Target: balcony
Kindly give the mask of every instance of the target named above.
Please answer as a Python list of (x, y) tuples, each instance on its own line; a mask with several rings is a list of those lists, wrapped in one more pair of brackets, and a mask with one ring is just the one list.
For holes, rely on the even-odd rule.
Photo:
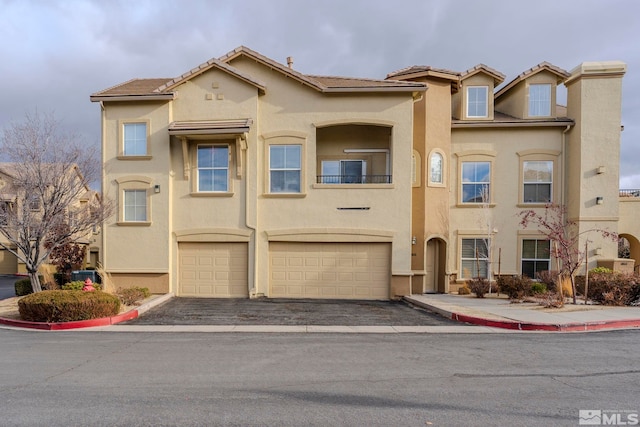
[(392, 175), (317, 175), (317, 184), (392, 184)]

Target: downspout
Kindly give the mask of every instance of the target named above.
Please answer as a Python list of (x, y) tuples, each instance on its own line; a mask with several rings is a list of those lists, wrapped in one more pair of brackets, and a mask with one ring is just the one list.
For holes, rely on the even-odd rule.
[(567, 164), (566, 141), (566, 136), (567, 132), (571, 129), (571, 125), (568, 125), (562, 133), (562, 174), (563, 180), (561, 188), (561, 198), (560, 202), (561, 206), (565, 206), (565, 191), (567, 184)]
[[(101, 172), (101, 188), (103, 201), (106, 196), (106, 179), (105, 168), (104, 166), (106, 161), (105, 156), (105, 140), (106, 134), (105, 127), (106, 111), (103, 100), (99, 102), (101, 110), (101, 159), (102, 163)], [(107, 272), (107, 267), (106, 232), (106, 226), (105, 228), (106, 219), (103, 219), (101, 226), (101, 247), (102, 268)]]

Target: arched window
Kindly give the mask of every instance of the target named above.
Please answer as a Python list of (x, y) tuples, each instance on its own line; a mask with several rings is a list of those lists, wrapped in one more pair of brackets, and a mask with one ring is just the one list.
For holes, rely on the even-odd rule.
[(429, 177), (430, 183), (443, 184), (443, 158), (442, 154), (436, 152), (432, 153), (430, 161), (430, 173)]

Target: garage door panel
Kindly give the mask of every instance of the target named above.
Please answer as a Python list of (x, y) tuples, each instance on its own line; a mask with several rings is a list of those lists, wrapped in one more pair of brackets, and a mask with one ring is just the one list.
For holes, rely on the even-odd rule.
[(183, 296), (210, 297), (248, 297), (248, 276), (247, 271), (248, 265), (247, 261), (248, 247), (247, 243), (235, 243), (222, 242), (218, 243), (179, 243), (179, 272), (178, 295)]
[(388, 299), (390, 283), (390, 244), (384, 243), (324, 243), (270, 242), (270, 297), (307, 298), (376, 299)]

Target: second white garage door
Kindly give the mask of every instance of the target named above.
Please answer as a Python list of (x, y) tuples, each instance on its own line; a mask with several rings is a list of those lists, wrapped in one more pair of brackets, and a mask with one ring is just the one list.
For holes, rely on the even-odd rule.
[(220, 243), (179, 243), (179, 272), (178, 295), (182, 296), (235, 298), (233, 297), (248, 297), (247, 251), (248, 247), (247, 243), (224, 242)]
[(391, 245), (387, 243), (333, 243), (271, 242), (269, 246), (270, 254), (270, 297), (299, 298), (356, 299), (371, 299), (382, 300), (389, 299)]

